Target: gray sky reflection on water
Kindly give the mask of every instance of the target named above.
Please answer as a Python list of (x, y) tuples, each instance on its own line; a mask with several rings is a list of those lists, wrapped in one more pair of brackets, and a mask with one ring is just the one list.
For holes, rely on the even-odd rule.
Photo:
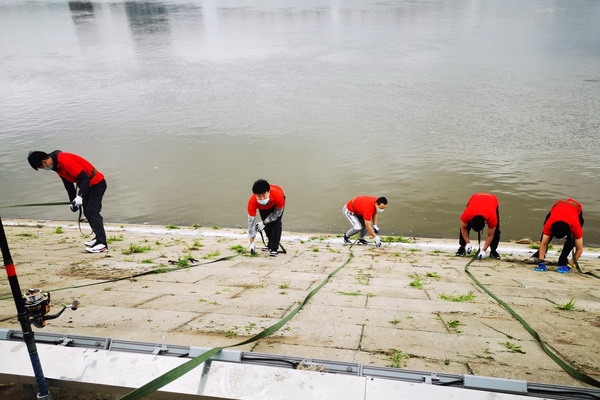
[[(358, 194), (387, 195), (391, 204), (380, 221), (385, 234), (455, 237), (461, 211), (472, 192), (493, 192), (500, 198), (503, 238), (538, 237), (543, 219), (553, 201), (571, 196), (584, 204), (586, 242), (600, 244), (599, 176), (600, 126), (600, 2), (543, 1), (381, 2), (306, 1), (293, 3), (236, 1), (158, 2), (29, 2), (14, 0), (0, 4), (0, 91), (0, 174), (1, 204), (43, 201), (42, 193), (61, 201), (63, 187), (54, 175), (31, 170), (24, 159), (30, 149), (61, 149), (87, 157), (107, 176), (108, 186), (103, 215), (109, 221), (244, 226), (245, 205), (253, 180), (262, 177), (282, 186), (288, 195), (285, 229), (339, 233), (347, 227), (340, 210), (344, 202)], [(65, 219), (73, 217), (67, 210), (46, 208), (3, 211), (3, 216)]]

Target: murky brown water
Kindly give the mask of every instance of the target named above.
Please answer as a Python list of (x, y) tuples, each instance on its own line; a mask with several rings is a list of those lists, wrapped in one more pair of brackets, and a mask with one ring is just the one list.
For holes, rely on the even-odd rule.
[[(600, 3), (596, 1), (442, 1), (280, 1), (102, 2), (25, 1), (11, 0), (0, 3), (0, 204), (63, 200), (66, 195), (58, 178), (52, 173), (31, 170), (26, 161), (27, 151), (60, 149), (86, 156), (108, 179), (104, 216), (109, 221), (242, 226), (246, 223), (245, 205), (253, 181), (261, 176), (285, 188), (288, 200), (283, 226), (288, 230), (338, 232), (347, 228), (340, 211), (343, 203), (358, 194), (387, 195), (391, 204), (379, 223), (385, 234), (456, 237), (461, 211), (472, 192), (493, 192), (500, 198), (503, 239), (538, 237), (547, 208), (558, 199), (572, 197), (584, 205), (586, 243), (600, 245), (600, 206), (598, 178), (600, 171)], [(64, 208), (0, 209), (1, 216), (63, 219), (75, 217)]]

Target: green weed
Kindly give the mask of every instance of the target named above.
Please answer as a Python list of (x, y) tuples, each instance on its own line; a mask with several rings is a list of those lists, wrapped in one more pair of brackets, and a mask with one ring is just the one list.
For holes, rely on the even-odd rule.
[(560, 304), (556, 305), (556, 308), (569, 311), (575, 309), (575, 300), (573, 297), (570, 301), (564, 304)]
[(453, 329), (455, 333), (462, 333), (462, 331), (457, 328), (463, 324), (460, 321), (456, 320), (451, 320), (447, 322), (448, 327), (452, 328)]
[(408, 276), (414, 280), (408, 284), (411, 286), (420, 289), (425, 283), (419, 276), (415, 274), (413, 276), (412, 274)]
[(202, 258), (207, 259), (214, 258), (220, 255), (220, 251), (218, 250), (214, 251), (207, 254)]
[(236, 245), (229, 248), (229, 249), (234, 251), (238, 253), (239, 254), (244, 254), (247, 252), (246, 248), (240, 245)]
[(359, 284), (367, 286), (371, 277), (370, 274), (365, 274), (361, 272), (359, 272), (356, 276), (355, 274), (355, 278)]
[(61, 227), (56, 227), (53, 233), (56, 234), (63, 234), (64, 232), (63, 228)]
[(387, 321), (391, 324), (395, 326), (396, 325), (400, 323), (401, 321), (402, 320), (395, 319), (391, 321)]
[(508, 342), (497, 342), (502, 345), (508, 350), (514, 353), (517, 353), (526, 354), (526, 352), (522, 350), (521, 351), (521, 346)]
[(127, 250), (123, 250), (122, 253), (123, 254), (127, 255), (137, 253), (143, 253), (152, 250), (152, 248), (148, 246), (144, 246), (132, 244), (131, 243), (129, 247)]
[(396, 350), (392, 350), (388, 355), (389, 355), (389, 359), (391, 362), (391, 364), (387, 365), (388, 367), (401, 368), (403, 367), (404, 361), (405, 360), (410, 358), (410, 354), (400, 351)]
[(149, 264), (153, 263), (153, 260), (151, 259), (145, 259), (140, 261), (142, 262), (140, 263)]
[(348, 296), (359, 296), (363, 294), (359, 292), (346, 292), (338, 291), (337, 293)]
[(176, 225), (166, 225), (166, 227), (165, 225), (166, 229), (180, 229), (180, 227)]
[(391, 236), (387, 236), (382, 239), (383, 242), (392, 243), (415, 243), (415, 241), (411, 239), (407, 239), (402, 236), (395, 236), (397, 237)]
[(456, 302), (462, 302), (469, 301), (473, 300), (475, 297), (473, 290), (467, 293), (468, 294), (458, 296), (448, 295), (447, 295), (443, 293), (438, 296), (441, 299)]
[(429, 272), (425, 274), (427, 275), (425, 276), (439, 280), (441, 278), (439, 274), (435, 272)]
[(111, 236), (107, 238), (107, 242), (109, 243), (123, 241), (124, 239), (122, 235), (118, 235), (120, 236)]

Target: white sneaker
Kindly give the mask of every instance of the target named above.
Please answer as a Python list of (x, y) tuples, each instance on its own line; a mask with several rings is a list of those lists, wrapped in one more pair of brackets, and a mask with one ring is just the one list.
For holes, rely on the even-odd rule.
[(92, 247), (88, 247), (84, 250), (87, 252), (92, 253), (97, 253), (108, 252), (108, 248), (105, 244), (99, 243)]
[(96, 245), (97, 243), (97, 239), (95, 238), (89, 241), (84, 242), (84, 245), (87, 247), (92, 247)]

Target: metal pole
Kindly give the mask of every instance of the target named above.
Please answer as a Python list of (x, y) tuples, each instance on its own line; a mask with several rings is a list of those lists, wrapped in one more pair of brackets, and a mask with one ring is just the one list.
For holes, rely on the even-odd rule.
[(43, 373), (35, 341), (34, 333), (32, 330), (27, 311), (25, 307), (14, 264), (11, 257), (9, 248), (2, 222), (0, 216), (0, 245), (4, 263), (17, 311), (19, 320), (23, 334), (23, 338), (28, 350), (39, 391), (37, 399), (50, 400), (53, 399), (48, 390), (47, 384)]

